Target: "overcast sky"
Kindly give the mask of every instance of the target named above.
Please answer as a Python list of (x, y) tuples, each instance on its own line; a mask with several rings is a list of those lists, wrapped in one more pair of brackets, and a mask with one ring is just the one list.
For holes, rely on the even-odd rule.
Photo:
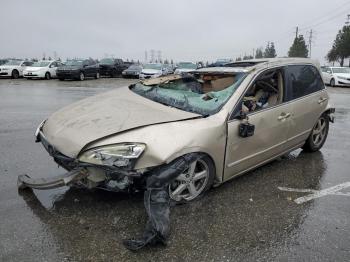
[(117, 57), (144, 60), (146, 50), (161, 50), (163, 59), (212, 61), (218, 58), (233, 58), (246, 54), (252, 54), (254, 48), (265, 47), (268, 41), (274, 41), (278, 56), (286, 56), (295, 35), (295, 27), (299, 24), (301, 34), (307, 36), (310, 29), (314, 30), (312, 52), (312, 57), (324, 62), (324, 57), (331, 46), (337, 32), (345, 23), (347, 14), (350, 14), (350, 0), (238, 0), (234, 1), (226, 0), (147, 0), (143, 1), (139, 0), (59, 0), (54, 1), (42, 0), (12, 0), (10, 1), (1, 1), (0, 13), (1, 21), (0, 57), (42, 57), (43, 53), (53, 57), (54, 51), (63, 59), (75, 57), (88, 57), (101, 58), (108, 54), (112, 54)]

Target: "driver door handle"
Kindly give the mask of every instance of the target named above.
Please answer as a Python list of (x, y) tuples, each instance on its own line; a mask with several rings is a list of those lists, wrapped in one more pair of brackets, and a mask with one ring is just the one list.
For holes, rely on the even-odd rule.
[(280, 114), (282, 115), (278, 116), (278, 120), (281, 121), (286, 119), (290, 117), (292, 115), (289, 113), (282, 113)]

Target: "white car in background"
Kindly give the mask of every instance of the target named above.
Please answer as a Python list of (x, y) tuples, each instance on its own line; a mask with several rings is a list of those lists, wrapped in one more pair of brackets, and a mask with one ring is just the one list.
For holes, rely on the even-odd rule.
[(51, 60), (52, 61), (47, 60), (43, 60), (34, 63), (30, 66), (27, 67), (23, 72), (23, 76), (28, 79), (37, 78), (43, 78), (48, 80), (52, 78), (56, 78), (56, 71), (58, 67), (62, 65), (59, 61), (55, 61)]
[(348, 67), (321, 67), (323, 79), (324, 79), (325, 84), (329, 85), (333, 87), (338, 86), (346, 86), (350, 87), (350, 68)]
[(23, 72), (24, 70), (27, 66), (31, 66), (33, 63), (34, 62), (23, 60), (15, 59), (11, 59), (4, 64), (0, 66), (0, 76), (3, 77), (11, 77), (14, 79), (16, 79), (22, 76), (23, 76)]
[(139, 79), (146, 79), (159, 77), (168, 74), (168, 71), (164, 65), (160, 63), (148, 63), (150, 64), (145, 64), (140, 74), (139, 75)]
[(196, 70), (198, 68), (197, 64), (196, 64), (192, 62), (179, 62), (177, 65), (177, 67), (175, 71), (175, 74), (179, 74), (186, 73)]

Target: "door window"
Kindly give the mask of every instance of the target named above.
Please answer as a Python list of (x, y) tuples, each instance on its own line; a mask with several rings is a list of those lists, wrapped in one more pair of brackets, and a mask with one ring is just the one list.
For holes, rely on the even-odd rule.
[(242, 108), (242, 112), (248, 114), (248, 113), (258, 111), (267, 108), (275, 106), (283, 102), (284, 84), (283, 74), (281, 69), (274, 69), (263, 73), (256, 79), (252, 85), (248, 90), (245, 95), (243, 99)]
[(321, 77), (318, 71), (314, 66), (310, 65), (291, 65), (286, 68), (288, 79), (288, 85), (287, 94), (288, 100), (291, 100), (305, 96), (323, 89), (325, 88)]

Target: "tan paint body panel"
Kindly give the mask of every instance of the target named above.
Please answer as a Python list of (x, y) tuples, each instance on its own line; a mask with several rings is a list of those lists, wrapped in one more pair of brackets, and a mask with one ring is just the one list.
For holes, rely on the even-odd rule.
[(72, 104), (56, 112), (50, 116), (43, 127), (43, 132), (47, 140), (56, 148), (65, 155), (72, 157), (76, 157), (77, 155), (84, 146), (91, 142), (109, 135), (135, 128), (164, 122), (183, 120), (200, 116), (200, 115), (165, 106), (145, 98), (130, 91), (128, 87), (124, 87), (82, 100)]
[(101, 146), (108, 144), (113, 144), (127, 142), (141, 142), (147, 145), (146, 149), (136, 163), (135, 169), (141, 169), (167, 163), (180, 156), (192, 152), (200, 152), (207, 153), (214, 161), (216, 168), (216, 180), (222, 182), (223, 165), (226, 140), (226, 119), (228, 112), (222, 109), (219, 113), (209, 117), (155, 125), (144, 127), (115, 135), (102, 141), (92, 144), (90, 148)]

